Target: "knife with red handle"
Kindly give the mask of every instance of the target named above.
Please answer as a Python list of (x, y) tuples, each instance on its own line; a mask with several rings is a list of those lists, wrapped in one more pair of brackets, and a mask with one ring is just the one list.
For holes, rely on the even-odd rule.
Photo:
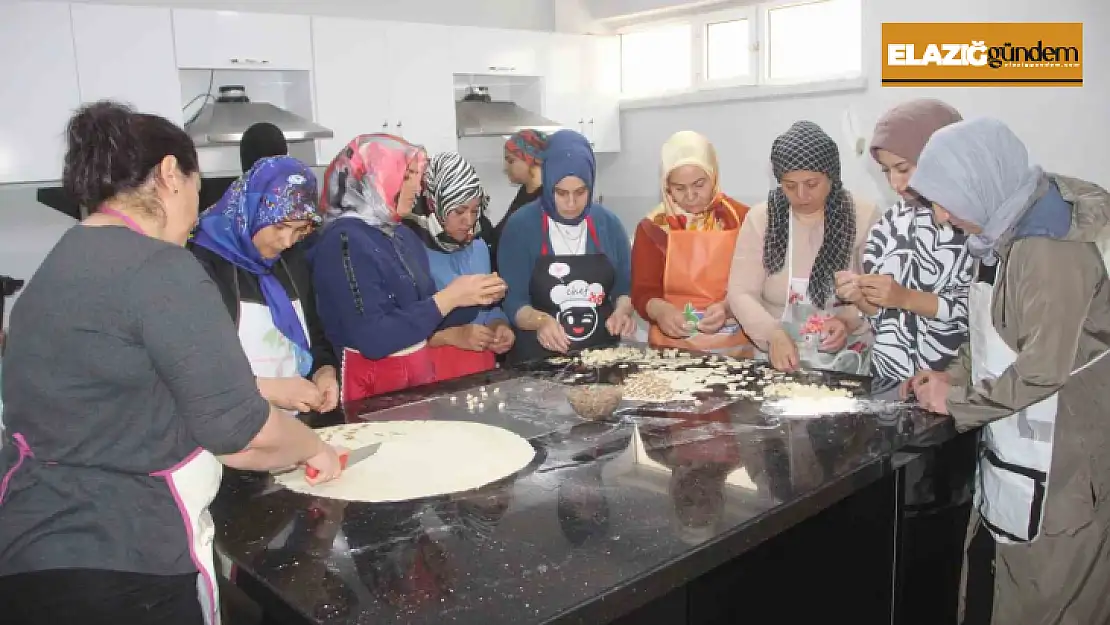
[[(355, 450), (343, 450), (339, 455), (341, 469), (344, 470), (374, 455), (381, 448), (381, 443), (374, 443)], [(320, 474), (316, 468), (305, 464), (305, 475), (307, 479), (315, 479)]]

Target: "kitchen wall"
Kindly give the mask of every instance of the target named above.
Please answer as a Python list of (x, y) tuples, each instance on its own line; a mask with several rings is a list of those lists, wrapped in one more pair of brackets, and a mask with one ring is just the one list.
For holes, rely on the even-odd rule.
[(123, 4), (282, 13), (345, 16), (392, 21), (478, 26), (533, 30), (554, 30), (555, 0), (421, 0), (417, 2), (404, 2), (396, 0), (116, 0), (70, 0), (76, 2), (108, 4)]
[[(1048, 169), (1082, 177), (1110, 185), (1106, 152), (1110, 147), (1110, 72), (1110, 3), (1088, 0), (978, 0), (970, 3), (965, 0), (864, 0), (864, 67), (869, 83), (865, 92), (632, 110), (622, 112), (622, 151), (599, 173), (608, 205), (620, 214), (625, 224), (634, 223), (658, 201), (659, 147), (672, 132), (687, 129), (702, 132), (714, 142), (719, 154), (724, 190), (743, 202), (763, 201), (773, 181), (769, 170), (768, 157), (772, 140), (796, 120), (809, 119), (822, 125), (840, 144), (846, 186), (876, 199), (888, 197), (889, 189), (868, 154), (856, 155), (852, 150), (854, 139), (846, 129), (845, 116), (850, 112), (857, 122), (856, 131), (869, 139), (875, 121), (882, 112), (900, 101), (926, 96), (942, 98), (961, 110), (965, 117), (993, 116), (1006, 120), (1027, 143), (1034, 157)], [(1084, 22), (1085, 87), (1079, 88), (884, 88), (880, 86), (881, 23), (921, 21), (1060, 21)]]
[[(398, 2), (394, 0), (239, 0), (230, 2), (209, 0), (74, 0), (80, 2), (141, 5), (344, 16), (395, 21), (421, 22), (537, 30), (554, 30), (554, 0), (422, 0), (418, 2)], [(0, 185), (0, 274), (29, 279), (55, 242), (74, 221), (35, 201), (35, 185)], [(237, 149), (206, 149), (202, 159), (206, 173), (238, 169)], [(183, 72), (183, 103), (207, 85), (207, 72)], [(261, 75), (249, 85), (255, 98), (274, 85), (263, 85)], [(504, 177), (497, 177), (498, 166), (486, 166), (483, 175), (500, 185)], [(510, 190), (503, 185), (498, 191), (499, 198), (511, 197)], [(310, 145), (303, 158), (310, 161), (315, 156)], [(227, 72), (217, 72), (216, 86), (221, 84), (221, 76)], [(10, 313), (10, 300), (4, 315)]]
[[(46, 254), (64, 232), (77, 221), (38, 203), (35, 198), (37, 187), (30, 185), (0, 185), (0, 275), (7, 275), (20, 279), (28, 279), (39, 266)], [(14, 298), (8, 300), (3, 321), (5, 327)]]
[[(1110, 144), (1110, 78), (1105, 69), (1110, 56), (1110, 3), (1093, 0), (981, 0), (971, 3), (960, 0), (864, 0), (865, 69), (869, 82), (865, 92), (629, 110), (622, 113), (622, 152), (599, 155), (599, 192), (629, 229), (658, 201), (658, 156), (661, 143), (676, 130), (691, 129), (705, 133), (715, 142), (720, 156), (724, 190), (751, 204), (763, 199), (772, 183), (767, 158), (772, 140), (795, 120), (808, 118), (824, 126), (841, 144), (846, 185), (877, 200), (890, 192), (869, 157), (852, 153), (855, 134), (868, 136), (877, 116), (899, 101), (928, 95), (945, 99), (970, 116), (992, 115), (1006, 120), (1027, 141), (1036, 159), (1048, 168), (1109, 184), (1104, 152)], [(954, 21), (1082, 21), (1085, 25), (1086, 86), (1078, 89), (1046, 88), (899, 89), (879, 87), (880, 24), (893, 21)], [(399, 20), (427, 20), (491, 26), (550, 28), (554, 0), (505, 2), (494, 0), (429, 0), (419, 3), (396, 3), (389, 0), (316, 0), (218, 3), (206, 0), (118, 0), (122, 3), (214, 7), (259, 10), (343, 13), (344, 8), (357, 7), (349, 14)], [(33, 187), (0, 185), (0, 273), (28, 279), (71, 220), (35, 202)], [(516, 190), (505, 184), (497, 157), (478, 163), (479, 172), (494, 198), (490, 208), (494, 218), (502, 213)], [(619, 0), (627, 10), (638, 11), (681, 0)], [(609, 0), (564, 0), (581, 2), (594, 9), (610, 6)], [(847, 116), (855, 119), (854, 130), (845, 129)]]

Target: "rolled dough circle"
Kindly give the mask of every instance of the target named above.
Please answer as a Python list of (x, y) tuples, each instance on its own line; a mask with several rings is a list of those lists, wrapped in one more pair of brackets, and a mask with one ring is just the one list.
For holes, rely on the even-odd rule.
[(377, 503), (414, 500), (473, 490), (507, 477), (527, 466), (535, 457), (535, 450), (526, 439), (505, 429), (472, 422), (459, 422), (417, 420), (369, 422), (323, 428), (316, 431), (325, 442), (350, 449), (357, 449), (369, 444), (381, 443), (379, 450), (372, 456), (350, 467), (337, 480), (317, 485), (308, 484), (301, 470), (275, 476), (275, 482), (295, 492), (347, 501)]

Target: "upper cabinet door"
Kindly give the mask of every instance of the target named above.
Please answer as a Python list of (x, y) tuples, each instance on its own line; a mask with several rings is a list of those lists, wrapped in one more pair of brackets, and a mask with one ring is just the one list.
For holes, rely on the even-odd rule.
[(380, 22), (344, 18), (314, 17), (312, 23), (315, 68), (313, 72), (315, 87), (316, 121), (334, 132), (334, 138), (317, 141), (317, 153), (320, 163), (329, 163), (351, 139), (361, 134), (396, 132), (394, 128), (398, 121), (392, 117), (391, 95), (394, 72), (388, 59), (387, 26)]
[(183, 123), (181, 92), (173, 44), (173, 25), (170, 9), (132, 6), (73, 4), (71, 10), (81, 100), (85, 102), (109, 99), (131, 104), (139, 111), (163, 116), (179, 125)]
[(173, 9), (173, 22), (177, 67), (185, 69), (241, 69), (312, 70), (312, 49), (311, 19), (307, 16), (208, 10)]
[(65, 125), (80, 102), (69, 5), (58, 3), (25, 3), (0, 3), (0, 59), (18, 60), (5, 64), (3, 80), (0, 80), (0, 183), (58, 180), (61, 175), (65, 147), (64, 138)]
[[(424, 146), (430, 155), (458, 149), (452, 70), (445, 60), (451, 57), (450, 27), (425, 24), (395, 23), (388, 25), (387, 37), (390, 52), (389, 65), (393, 73), (390, 92), (392, 132), (413, 143)], [(414, 41), (423, 42), (418, 46), (411, 46)]]
[(536, 76), (540, 74), (542, 60), (540, 51), (550, 35), (546, 33), (471, 27), (451, 27), (451, 54), (447, 59), (452, 73), (467, 74), (494, 74)]
[(551, 37), (546, 50), (543, 77), (544, 106), (543, 115), (571, 130), (583, 131), (584, 117), (587, 108), (583, 104), (583, 98), (587, 91), (585, 53), (589, 39), (586, 35), (556, 34)]
[(619, 105), (621, 86), (621, 54), (619, 36), (588, 36), (587, 60), (589, 59), (585, 93), (588, 106), (585, 117), (585, 132), (596, 152), (619, 152), (621, 144)]

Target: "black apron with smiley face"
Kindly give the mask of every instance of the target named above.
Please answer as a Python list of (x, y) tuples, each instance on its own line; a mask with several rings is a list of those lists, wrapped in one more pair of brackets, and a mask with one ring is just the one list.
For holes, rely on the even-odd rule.
[[(541, 250), (541, 255), (534, 265), (529, 287), (531, 305), (534, 309), (554, 316), (562, 326), (570, 342), (570, 351), (617, 344), (621, 337), (609, 334), (606, 324), (614, 309), (610, 295), (616, 276), (614, 266), (604, 254), (592, 218), (587, 217), (585, 221), (591, 239), (597, 252), (580, 255), (552, 255), (548, 236), (549, 222), (545, 214), (542, 220), (545, 241)], [(540, 346), (535, 331), (518, 330), (515, 344), (508, 358), (510, 364), (534, 361), (558, 355)]]

